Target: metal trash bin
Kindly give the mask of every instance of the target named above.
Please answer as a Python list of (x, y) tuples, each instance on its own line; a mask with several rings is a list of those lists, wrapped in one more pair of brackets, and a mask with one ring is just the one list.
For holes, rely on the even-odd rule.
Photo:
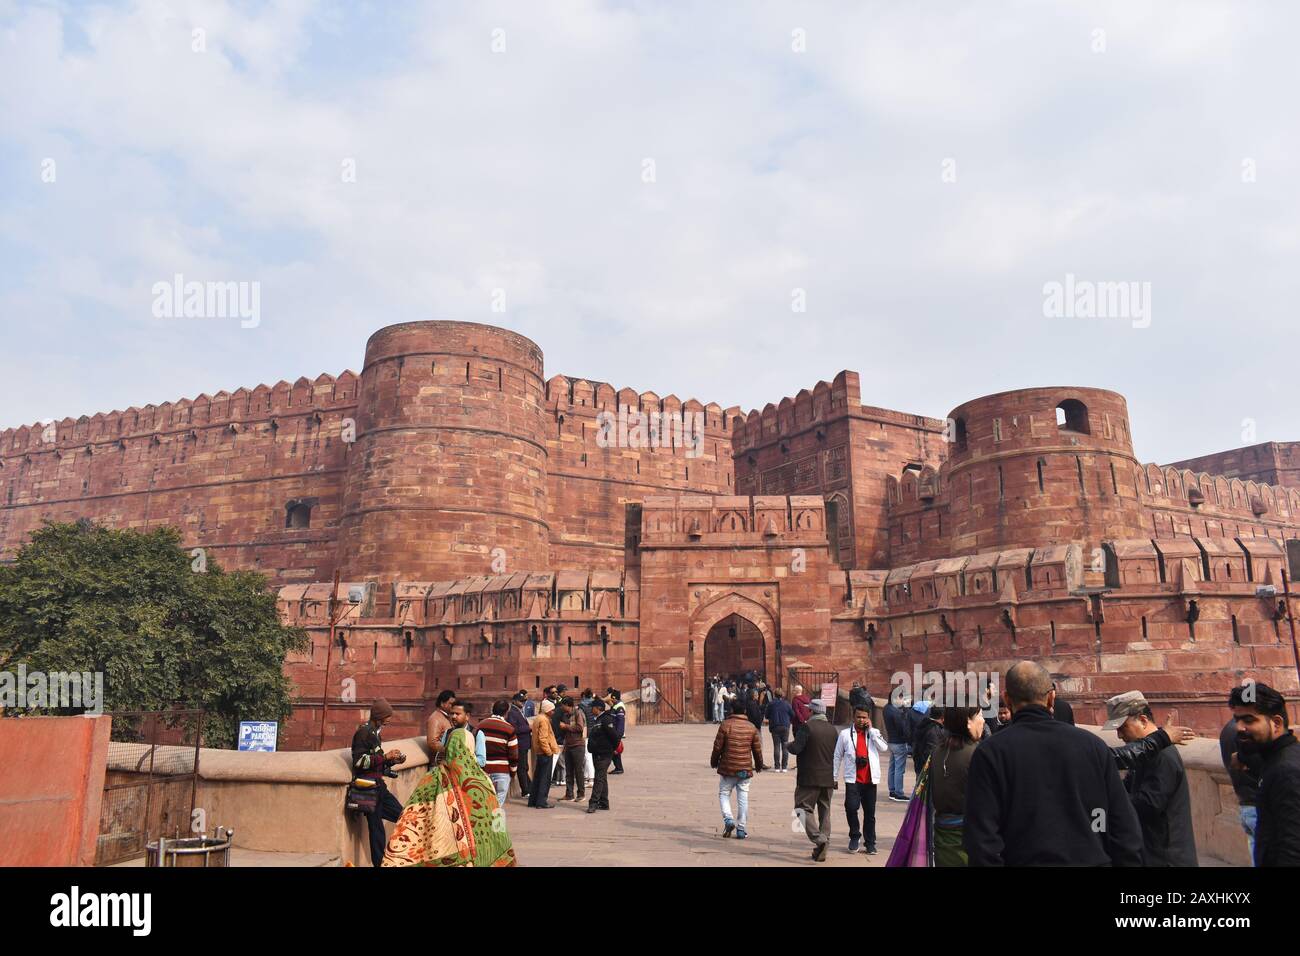
[(214, 836), (169, 839), (161, 838), (146, 845), (146, 867), (172, 867), (227, 868), (231, 865), (230, 860), (234, 831), (218, 827)]

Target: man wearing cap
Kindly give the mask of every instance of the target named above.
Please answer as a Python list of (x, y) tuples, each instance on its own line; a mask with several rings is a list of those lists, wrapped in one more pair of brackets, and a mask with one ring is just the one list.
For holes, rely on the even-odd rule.
[(963, 842), (971, 866), (1108, 866), (1139, 866), (1142, 862), (1143, 840), (1138, 816), (1119, 777), (1114, 754), (1096, 735), (1052, 718), (1055, 693), (1049, 672), (1034, 661), (1021, 661), (1007, 672), (1004, 692), (1013, 713), (1011, 727), (982, 741), (974, 750), (968, 772)]
[(507, 717), (515, 732), (518, 745), (518, 767), (517, 778), (522, 796), (526, 799), (530, 796), (529, 757), (532, 744), (532, 730), (524, 708), (527, 698), (527, 691), (521, 690), (512, 698)]
[(803, 822), (807, 836), (814, 845), (812, 860), (819, 862), (826, 860), (831, 831), (831, 791), (837, 788), (834, 772), (834, 756), (839, 735), (826, 718), (825, 705), (819, 700), (809, 702), (809, 719), (801, 725), (789, 752), (798, 756), (795, 798), (795, 812)]
[[(564, 747), (565, 731), (561, 726), (562, 710), (560, 706), (561, 700), (567, 696), (567, 685), (562, 683), (553, 686), (551, 699), (554, 707), (550, 714), (556, 738)], [(564, 785), (571, 786), (568, 780), (566, 760), (562, 751), (553, 772), (552, 786)]]
[(617, 688), (609, 687), (606, 692), (606, 700), (609, 712), (613, 717), (619, 737), (618, 744), (613, 754), (612, 760), (614, 769), (609, 773), (614, 774), (624, 774), (622, 759), (624, 748), (623, 739), (626, 733), (626, 708), (621, 698), (621, 693)]
[(368, 720), (360, 725), (354, 734), (351, 746), (351, 757), (354, 777), (374, 782), (378, 800), (374, 810), (366, 814), (372, 865), (378, 867), (382, 865), (386, 844), (384, 821), (396, 822), (401, 817), (402, 805), (388, 790), (384, 782), (384, 768), (405, 762), (406, 757), (396, 749), (385, 752), (382, 747), (382, 726), (392, 718), (394, 710), (383, 697), (374, 699)]
[[(1198, 866), (1193, 830), (1189, 789), (1185, 769), (1176, 748), (1164, 747), (1151, 759), (1140, 762), (1126, 777), (1125, 786), (1140, 821), (1143, 843), (1143, 866)], [(1148, 703), (1140, 691), (1129, 691), (1107, 699), (1107, 718), (1102, 729), (1116, 731), (1118, 737), (1127, 744), (1150, 737), (1160, 732)]]

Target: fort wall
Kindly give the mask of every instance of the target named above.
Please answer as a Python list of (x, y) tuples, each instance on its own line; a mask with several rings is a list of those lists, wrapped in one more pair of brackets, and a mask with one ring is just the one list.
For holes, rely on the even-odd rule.
[(909, 465), (935, 467), (944, 459), (943, 421), (861, 404), (858, 373), (844, 370), (830, 383), (820, 382), (813, 388), (735, 420), (733, 431), (737, 495), (822, 495), (827, 503), (833, 561), (843, 567), (887, 567), (890, 561), (887, 498), (887, 482)]

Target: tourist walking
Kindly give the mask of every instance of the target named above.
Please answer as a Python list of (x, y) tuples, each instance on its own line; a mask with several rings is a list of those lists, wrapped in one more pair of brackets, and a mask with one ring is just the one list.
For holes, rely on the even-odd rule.
[(884, 709), (885, 730), (890, 752), (890, 758), (888, 774), (888, 795), (891, 801), (906, 802), (908, 798), (903, 791), (907, 758), (910, 747), (911, 726), (906, 714), (910, 709), (910, 699), (900, 694), (897, 700), (892, 692)]
[(820, 700), (809, 703), (809, 719), (801, 725), (789, 751), (798, 757), (795, 797), (795, 811), (803, 822), (807, 836), (814, 845), (811, 859), (820, 862), (826, 859), (831, 830), (830, 812), (831, 794), (836, 787), (834, 772), (834, 755), (839, 736), (826, 717), (824, 704)]
[[(723, 838), (732, 837), (733, 831), (740, 840), (747, 837), (747, 828), (749, 784), (754, 774), (764, 770), (760, 731), (747, 716), (745, 705), (737, 699), (732, 705), (732, 713), (719, 727), (712, 747), (710, 766), (717, 769), (719, 776), (718, 796), (724, 824)], [(731, 793), (737, 792), (735, 816), (732, 815)]]
[(877, 853), (875, 815), (878, 788), (881, 774), (879, 754), (888, 752), (888, 745), (879, 731), (871, 725), (870, 703), (860, 704), (854, 708), (852, 724), (839, 734), (834, 753), (833, 778), (837, 785), (841, 776), (845, 784), (845, 798), (844, 805), (849, 827), (848, 853), (857, 853), (861, 847), (867, 855)]
[(354, 778), (372, 784), (365, 790), (377, 792), (375, 808), (366, 814), (372, 866), (381, 867), (384, 858), (386, 838), (384, 821), (397, 822), (403, 809), (401, 804), (388, 790), (384, 781), (384, 769), (403, 763), (406, 758), (399, 749), (384, 751), (382, 745), (382, 728), (392, 717), (395, 711), (383, 697), (374, 699), (367, 722), (361, 724), (355, 732), (351, 745), (352, 770)]
[(549, 802), (549, 794), (551, 785), (552, 765), (560, 750), (550, 715), (540, 714), (533, 718), (532, 725), (533, 745), (536, 751), (536, 766), (533, 778), (533, 784), (528, 803), (531, 808), (552, 809), (555, 805)]
[(593, 720), (589, 728), (587, 747), (593, 759), (595, 772), (587, 813), (610, 809), (608, 794), (608, 770), (620, 739), (614, 715), (607, 710), (606, 701), (600, 698), (594, 698), (592, 706)]
[[(1163, 747), (1151, 760), (1143, 761), (1125, 776), (1124, 785), (1137, 812), (1143, 839), (1143, 865), (1148, 867), (1183, 866), (1198, 866), (1193, 830), (1190, 797), (1186, 771), (1175, 747)], [(1147, 701), (1139, 691), (1129, 691), (1110, 698), (1106, 701), (1107, 719), (1101, 729), (1116, 731), (1118, 737), (1127, 744), (1150, 737), (1159, 731)]]
[(495, 789), (499, 806), (503, 817), (511, 781), (519, 768), (519, 753), (518, 738), (514, 726), (508, 718), (511, 703), (503, 698), (494, 702), (490, 716), (479, 722), (478, 733), (484, 737), (486, 762), (483, 767)]
[(1005, 694), (1014, 714), (1009, 729), (985, 740), (973, 751), (968, 774), (963, 842), (971, 866), (1010, 865), (1138, 866), (1142, 858), (1142, 835), (1137, 815), (1121, 783), (1112, 751), (1093, 734), (1052, 718), (1055, 693), (1049, 672), (1036, 663), (1027, 660), (1014, 665), (1006, 675)]
[(749, 721), (761, 732), (764, 718), (764, 707), (762, 702), (758, 693), (753, 693), (745, 705), (745, 714)]
[(766, 709), (765, 715), (773, 742), (774, 750), (772, 768), (776, 773), (784, 773), (788, 772), (790, 730), (793, 717), (793, 710), (789, 702), (785, 700), (784, 693), (779, 687), (773, 691), (773, 697)]
[(964, 823), (969, 767), (974, 753), (984, 735), (985, 720), (980, 707), (945, 707), (944, 712), (944, 737), (931, 753), (928, 779), (928, 795), (935, 816), (932, 843), (935, 867), (960, 867), (968, 865), (968, 857), (963, 845)]
[(1258, 866), (1300, 866), (1300, 748), (1290, 727), (1285, 698), (1271, 687), (1252, 681), (1232, 689), (1229, 704), (1237, 724), (1239, 739), (1239, 752), (1245, 751), (1248, 759), (1255, 753), (1260, 757), (1260, 780), (1257, 797), (1257, 815), (1254, 862)]

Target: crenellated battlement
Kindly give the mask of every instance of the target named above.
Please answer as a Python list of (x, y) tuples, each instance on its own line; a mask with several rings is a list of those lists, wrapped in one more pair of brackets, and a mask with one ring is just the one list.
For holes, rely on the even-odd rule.
[(1153, 506), (1193, 509), (1197, 514), (1212, 513), (1239, 517), (1245, 520), (1272, 521), (1290, 523), (1300, 520), (1300, 489), (1291, 488), (1205, 472), (1196, 473), (1188, 469), (1145, 463), (1137, 474), (1136, 486), (1139, 494)]
[(607, 382), (556, 375), (546, 381), (546, 404), (554, 416), (577, 416), (595, 418), (601, 411), (617, 413), (620, 408), (634, 409), (645, 414), (667, 414), (676, 415), (698, 413), (703, 414), (706, 433), (720, 437), (729, 434), (729, 422), (738, 408), (723, 409), (719, 404), (712, 402), (706, 404), (692, 398), (683, 401), (673, 394), (661, 397), (654, 391), (638, 392), (630, 388), (616, 389)]
[(187, 434), (199, 429), (247, 425), (286, 416), (307, 415), (314, 411), (336, 410), (357, 405), (357, 375), (349, 370), (336, 377), (325, 372), (312, 381), (303, 376), (292, 384), (283, 380), (273, 385), (261, 384), (251, 389), (240, 387), (233, 392), (219, 391), (211, 396), (204, 393), (193, 399), (184, 398), (156, 405), (132, 406), (127, 409), (6, 429), (0, 433), (0, 457), (66, 449), (71, 446), (94, 446), (134, 439)]
[(942, 420), (861, 403), (859, 373), (844, 369), (830, 382), (820, 381), (811, 390), (803, 389), (792, 398), (787, 397), (774, 404), (769, 402), (762, 410), (752, 409), (745, 415), (732, 417), (733, 442), (736, 450), (751, 450), (793, 438), (811, 429), (848, 416), (885, 425), (942, 433), (945, 426)]

